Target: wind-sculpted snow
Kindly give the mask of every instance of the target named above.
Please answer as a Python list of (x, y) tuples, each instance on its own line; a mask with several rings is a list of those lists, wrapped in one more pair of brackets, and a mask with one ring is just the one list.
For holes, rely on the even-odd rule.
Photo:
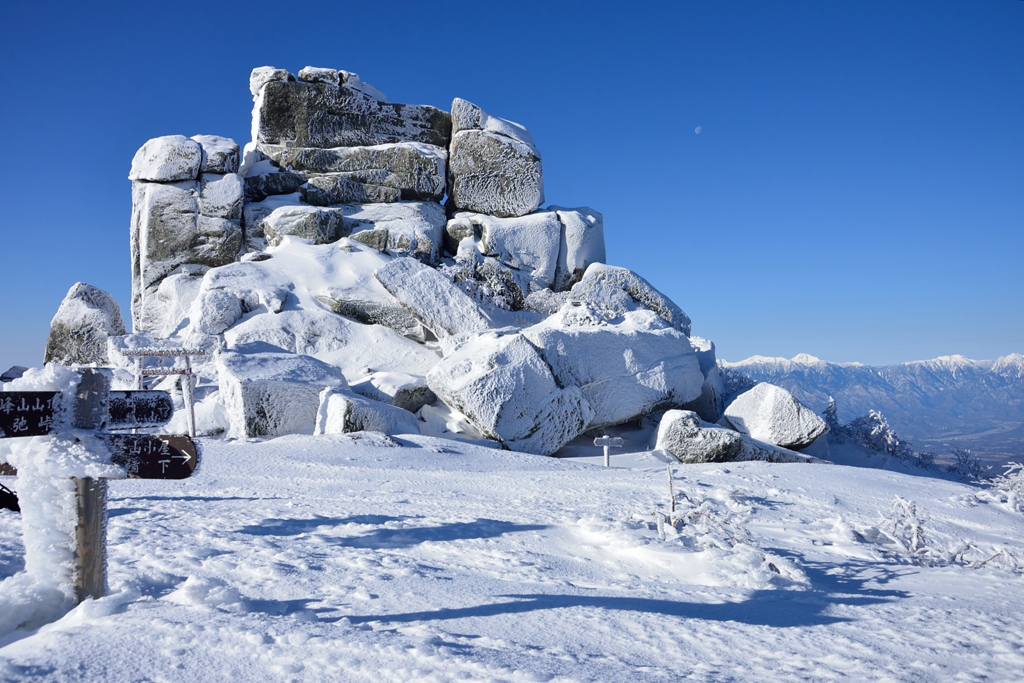
[[(996, 559), (972, 569), (1001, 551), (1024, 557), (1024, 515), (978, 497), (976, 486), (876, 470), (747, 462), (672, 466), (677, 510), (670, 511), (666, 465), (651, 452), (615, 453), (612, 460), (634, 458), (632, 467), (603, 466), (485, 448), (441, 438), (356, 434), (291, 436), (255, 443), (203, 440), (203, 464), (194, 477), (181, 482), (122, 480), (110, 482), (110, 596), (77, 606), (67, 617), (40, 630), (17, 633), (0, 644), (0, 678), (16, 683), (38, 680), (132, 681), (431, 680), (713, 681), (890, 680), (894, 681), (1017, 680), (1024, 665), (1021, 575)], [(30, 596), (13, 579), (23, 553), (20, 516), (0, 509), (0, 595)], [(914, 564), (928, 555), (901, 553), (895, 542), (916, 518), (938, 565)], [(974, 545), (963, 562), (942, 559), (950, 547), (966, 540)], [(894, 510), (896, 495), (915, 504), (913, 518)]]

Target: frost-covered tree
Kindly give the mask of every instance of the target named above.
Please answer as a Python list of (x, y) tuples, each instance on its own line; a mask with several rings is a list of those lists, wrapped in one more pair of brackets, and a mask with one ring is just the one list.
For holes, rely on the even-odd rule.
[(753, 388), (758, 383), (749, 377), (736, 369), (725, 367), (719, 362), (719, 372), (723, 382), (725, 391), (725, 401), (727, 405), (735, 397)]
[(956, 448), (951, 452), (955, 461), (946, 468), (947, 472), (975, 479), (979, 479), (986, 473), (986, 469), (982, 464), (979, 458), (968, 449)]
[(872, 410), (866, 415), (858, 418), (845, 427), (849, 435), (855, 443), (866, 448), (887, 454), (905, 462), (911, 462), (915, 455), (909, 443), (901, 439), (890, 426), (881, 411)]

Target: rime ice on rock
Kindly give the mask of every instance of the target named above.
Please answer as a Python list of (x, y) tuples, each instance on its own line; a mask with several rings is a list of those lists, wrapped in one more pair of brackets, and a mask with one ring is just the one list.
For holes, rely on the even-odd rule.
[(681, 406), (700, 395), (703, 379), (697, 358), (686, 336), (668, 325), (650, 311), (627, 312), (622, 321), (612, 324), (605, 321), (598, 312), (579, 302), (571, 302), (543, 323), (524, 329), (522, 333), (539, 351), (561, 386), (578, 386), (594, 412), (590, 427), (597, 427), (618, 424), (660, 408)]
[(761, 383), (734, 399), (725, 410), (725, 417), (736, 429), (758, 440), (789, 449), (797, 450), (806, 448), (829, 431), (828, 425), (821, 418), (801, 404), (793, 395), (780, 387), (766, 383)]
[(389, 435), (394, 434), (419, 434), (418, 422), (411, 413), (403, 409), (345, 391), (327, 388), (320, 393), (320, 402), (316, 418), (315, 434), (336, 434), (366, 431), (374, 431)]
[(671, 410), (666, 412), (660, 421), (657, 436), (656, 448), (666, 450), (676, 456), (681, 462), (688, 463), (711, 462), (730, 462), (739, 459), (743, 452), (743, 440), (741, 434), (702, 421), (696, 413), (686, 410)]
[(689, 335), (691, 328), (691, 322), (688, 316), (673, 302), (652, 286), (643, 278), (630, 270), (601, 263), (592, 263), (586, 270), (582, 278), (571, 290), (575, 298), (590, 302), (595, 306), (606, 310), (613, 315), (620, 315), (628, 311), (642, 307), (653, 311), (684, 334)]
[(488, 328), (488, 322), (474, 302), (437, 271), (413, 259), (399, 258), (388, 263), (375, 273), (377, 280), (411, 313), (439, 338), (463, 332), (480, 331)]
[(544, 201), (543, 171), (541, 157), (527, 129), (518, 124), (491, 116), (478, 107), (457, 97), (452, 104), (452, 134), (449, 165), (450, 174), (448, 192), (454, 209), (488, 214), (501, 217), (523, 216), (536, 210)]
[(700, 396), (681, 407), (685, 410), (696, 412), (706, 422), (716, 423), (723, 416), (724, 407), (725, 387), (717, 366), (714, 343), (701, 337), (691, 336), (690, 342), (698, 359), (704, 380)]
[(465, 415), (487, 437), (499, 440), (516, 450), (549, 456), (586, 429), (595, 414), (578, 387), (560, 388), (550, 368), (530, 342), (523, 335), (488, 332), (474, 337), (456, 349), (429, 372), (427, 378), (431, 390), (448, 405)]
[(125, 334), (125, 327), (119, 306), (110, 294), (90, 285), (80, 282), (72, 286), (59, 308), (51, 323), (51, 329), (46, 348), (44, 362), (62, 365), (98, 363), (104, 366), (107, 362), (107, 337)]
[(312, 433), (315, 427), (321, 392), (325, 388), (340, 389), (348, 386), (340, 370), (308, 356), (280, 353), (255, 353), (245, 355), (227, 351), (217, 357), (220, 380), (220, 390), (231, 421), (230, 437), (236, 438), (277, 436), (292, 433)]

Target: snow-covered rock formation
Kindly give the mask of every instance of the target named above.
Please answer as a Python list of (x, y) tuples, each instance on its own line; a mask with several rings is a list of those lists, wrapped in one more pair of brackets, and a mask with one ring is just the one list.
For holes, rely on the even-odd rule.
[(90, 285), (80, 282), (72, 286), (53, 318), (45, 352), (44, 363), (55, 363), (60, 365), (106, 363), (108, 338), (125, 334), (125, 327), (119, 306), (110, 294)]
[[(450, 425), (525, 452), (551, 454), (581, 434), (676, 408), (692, 409), (697, 426), (728, 445), (728, 458), (665, 447), (685, 460), (753, 458), (785, 460), (778, 449), (724, 428), (702, 425), (721, 419), (724, 391), (711, 341), (690, 337), (691, 321), (682, 309), (635, 272), (606, 264), (603, 215), (592, 209), (543, 205), (542, 155), (528, 130), (458, 98), (449, 113), (430, 106), (395, 104), (353, 72), (307, 66), (296, 75), (269, 66), (253, 70), (249, 85), (253, 96), (252, 139), (242, 151), (233, 141), (215, 136), (167, 136), (146, 142), (132, 162), (133, 336), (111, 340), (111, 363), (130, 369), (122, 349), (162, 343), (209, 350), (197, 363), (206, 401), (214, 401), (230, 423), (229, 436), (243, 438), (301, 432), (326, 434), (364, 430), (401, 433)], [(681, 428), (665, 428), (677, 444)]]

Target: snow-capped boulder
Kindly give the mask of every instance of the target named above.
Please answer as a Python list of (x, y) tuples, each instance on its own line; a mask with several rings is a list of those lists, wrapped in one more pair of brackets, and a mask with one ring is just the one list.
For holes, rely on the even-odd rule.
[(194, 180), (198, 177), (203, 159), (201, 144), (180, 134), (155, 138), (148, 141), (138, 150), (132, 162), (129, 179), (134, 181), (171, 182)]
[(326, 387), (320, 394), (320, 401), (316, 417), (315, 434), (336, 434), (366, 431), (374, 431), (389, 435), (396, 434), (419, 434), (418, 422), (414, 415), (405, 410), (348, 392)]
[(278, 246), (286, 235), (311, 241), (315, 244), (325, 244), (334, 242), (347, 233), (343, 211), (338, 208), (329, 208), (309, 206), (284, 206), (274, 210), (261, 221), (262, 232), (270, 246)]
[(501, 441), (514, 450), (549, 456), (587, 428), (594, 413), (578, 387), (560, 388), (550, 368), (534, 347), (523, 335), (488, 332), (467, 339), (427, 374), (428, 385), (444, 403), (463, 414), (487, 437)]
[(452, 106), (453, 131), (450, 150), (448, 195), (455, 209), (505, 217), (523, 216), (536, 210), (544, 201), (543, 171), (541, 157), (527, 129), (521, 125), (489, 115), (478, 107), (464, 100), (456, 98)]
[(373, 239), (364, 242), (373, 246), (383, 244), (379, 251), (386, 250), (394, 254), (409, 254), (426, 263), (436, 264), (441, 256), (446, 218), (443, 208), (435, 202), (415, 201), (404, 201), (387, 204), (346, 205), (342, 207), (347, 227), (353, 234), (353, 240), (357, 233), (370, 230), (376, 233)]
[[(533, 288), (549, 288), (553, 284), (558, 261), (562, 227), (556, 211), (536, 213), (521, 217), (501, 218), (477, 213), (463, 212), (455, 214), (446, 227), (449, 245), (458, 244), (467, 237), (476, 239), (477, 248), (482, 255), (495, 258), (503, 265), (522, 274), (520, 286), (525, 297)], [(532, 281), (533, 287), (527, 286)]]
[(598, 311), (581, 302), (573, 301), (565, 305), (557, 314), (538, 324), (523, 330), (521, 334), (533, 344), (550, 367), (560, 386), (577, 386), (594, 412), (590, 428), (622, 423), (661, 408), (680, 406), (700, 396), (703, 379), (697, 358), (686, 336), (668, 325), (652, 311), (637, 311), (626, 313), (621, 321), (612, 324), (605, 320)]
[(260, 144), (327, 148), (365, 146), (404, 142), (424, 143), (447, 148), (451, 133), (451, 120), (448, 113), (430, 106), (394, 104), (381, 101), (367, 94), (364, 88), (356, 88), (350, 77), (338, 85), (322, 82), (306, 82), (282, 79), (277, 73), (254, 73), (251, 82), (270, 77), (256, 90), (253, 114), (253, 140)]
[(199, 172), (203, 174), (236, 174), (240, 165), (240, 157), (241, 151), (239, 146), (234, 140), (225, 137), (208, 135), (198, 135), (190, 138), (201, 146), (202, 158)]
[(585, 271), (581, 280), (572, 287), (573, 298), (587, 301), (596, 307), (607, 311), (612, 317), (616, 317), (628, 311), (646, 308), (655, 312), (683, 334), (689, 335), (691, 328), (691, 320), (678, 306), (648, 283), (645, 279), (630, 270), (601, 263), (592, 263)]
[(72, 286), (51, 322), (51, 329), (45, 351), (44, 363), (55, 363), (61, 365), (96, 363), (106, 365), (108, 337), (125, 334), (125, 327), (118, 304), (110, 294), (93, 286), (79, 282)]
[[(439, 201), (445, 195), (446, 181), (447, 150), (433, 145), (418, 143), (398, 143), (361, 147), (317, 148), (278, 145), (260, 145), (259, 150), (284, 170), (309, 177), (309, 185), (326, 193), (333, 183), (340, 187), (345, 183), (367, 186), (362, 193), (394, 196), (386, 201), (408, 200), (426, 200)], [(344, 198), (340, 189), (336, 199), (327, 194), (320, 196), (307, 189), (307, 202), (317, 198), (320, 205), (363, 203), (374, 200)], [(349, 189), (348, 194), (358, 193), (359, 189)]]
[(230, 438), (269, 437), (292, 433), (313, 433), (316, 423), (321, 391), (325, 389), (345, 389), (347, 384), (340, 370), (309, 356), (284, 353), (261, 353), (247, 354), (223, 352), (216, 359), (220, 380), (220, 393), (231, 422)]
[(703, 421), (696, 413), (688, 410), (669, 410), (663, 416), (658, 426), (656, 448), (666, 450), (685, 463), (714, 462), (729, 462), (739, 459), (743, 453), (743, 440), (741, 434)]
[(401, 372), (374, 372), (364, 379), (350, 384), (353, 392), (370, 399), (397, 407), (415, 414), (424, 405), (435, 402), (436, 397), (429, 387), (425, 377)]
[(286, 70), (268, 66), (254, 68), (250, 76), (250, 91), (254, 98), (256, 97), (263, 86), (272, 81), (279, 81), (286, 82), (295, 80), (294, 76)]
[(593, 263), (603, 263), (607, 260), (604, 236), (603, 215), (589, 208), (569, 209), (552, 206), (548, 210), (555, 210), (561, 224), (560, 244), (552, 289), (559, 292), (568, 290), (576, 283), (581, 280), (586, 269)]
[(339, 73), (337, 69), (315, 67), (307, 66), (300, 70), (297, 75), (299, 81), (314, 83), (324, 83), (336, 86), (340, 84)]
[(488, 322), (474, 302), (440, 273), (412, 258), (398, 258), (386, 264), (375, 272), (376, 279), (413, 315), (439, 338), (459, 333), (484, 330), (488, 328)]
[(714, 343), (709, 340), (694, 336), (690, 336), (690, 343), (694, 350), (697, 357), (704, 380), (700, 396), (681, 408), (695, 412), (704, 420), (708, 422), (717, 422), (723, 416), (725, 389), (724, 384), (717, 366)]
[(724, 414), (729, 423), (739, 431), (761, 441), (788, 449), (797, 450), (806, 448), (829, 431), (828, 425), (816, 414), (804, 406), (788, 391), (772, 384), (761, 383), (737, 397), (726, 408)]

